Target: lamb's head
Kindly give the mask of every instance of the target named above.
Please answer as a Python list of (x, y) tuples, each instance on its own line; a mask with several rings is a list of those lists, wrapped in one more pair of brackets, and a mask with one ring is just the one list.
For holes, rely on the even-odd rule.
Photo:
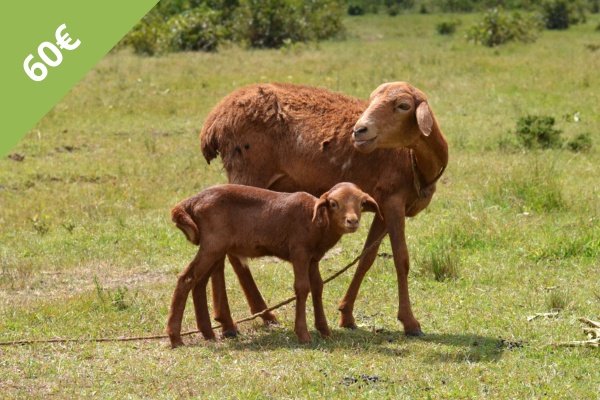
[(340, 234), (350, 233), (354, 232), (358, 229), (362, 211), (368, 211), (375, 212), (379, 218), (383, 218), (376, 202), (372, 197), (358, 188), (355, 184), (347, 182), (343, 182), (337, 184), (321, 196), (314, 206), (313, 215), (313, 221), (322, 226), (328, 226)]
[(386, 148), (407, 147), (414, 143), (420, 135), (429, 136), (434, 126), (434, 118), (424, 93), (406, 82), (384, 83), (374, 90), (370, 97), (369, 105), (355, 124), (353, 133), (354, 145), (357, 150), (367, 153), (379, 148)]

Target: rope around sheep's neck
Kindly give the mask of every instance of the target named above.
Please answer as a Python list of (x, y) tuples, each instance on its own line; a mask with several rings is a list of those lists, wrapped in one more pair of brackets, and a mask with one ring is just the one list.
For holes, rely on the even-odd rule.
[[(165, 339), (169, 336), (165, 334), (159, 335), (140, 336), (128, 337), (123, 336), (117, 337), (91, 338), (62, 338), (46, 339), (20, 340), (0, 342), (0, 346), (8, 346), (32, 344), (61, 343), (80, 343), (103, 342), (118, 342), (135, 341)], [(383, 240), (387, 232), (384, 232), (377, 240), (367, 247), (352, 261), (341, 269), (324, 280), (322, 284), (326, 284), (342, 274), (357, 263), (365, 253), (369, 251)], [(253, 320), (271, 311), (275, 310), (296, 300), (296, 295), (276, 304), (264, 310), (241, 319), (234, 322), (237, 324)], [(187, 336), (201, 332), (198, 330), (192, 330), (181, 333), (181, 336)], [(220, 328), (222, 325), (216, 325), (211, 328), (214, 330)]]
[(429, 196), (431, 189), (437, 182), (441, 177), (446, 169), (446, 165), (443, 165), (440, 169), (438, 173), (431, 182), (425, 182), (422, 185), (421, 178), (422, 174), (419, 170), (416, 159), (416, 156), (413, 149), (409, 149), (409, 152), (411, 161), (411, 165), (413, 176), (413, 183), (419, 199), (422, 199)]

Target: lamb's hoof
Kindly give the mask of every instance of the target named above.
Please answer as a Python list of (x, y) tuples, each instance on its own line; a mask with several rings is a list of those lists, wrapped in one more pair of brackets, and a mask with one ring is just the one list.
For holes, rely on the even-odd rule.
[(409, 337), (421, 337), (426, 336), (420, 328), (419, 329), (407, 331), (405, 331), (405, 335)]
[(237, 329), (229, 329), (231, 330), (226, 330), (222, 332), (222, 337), (225, 338), (235, 338), (238, 336), (239, 332)]
[(184, 344), (181, 338), (177, 339), (171, 339), (170, 341), (171, 349), (173, 349), (184, 346)]

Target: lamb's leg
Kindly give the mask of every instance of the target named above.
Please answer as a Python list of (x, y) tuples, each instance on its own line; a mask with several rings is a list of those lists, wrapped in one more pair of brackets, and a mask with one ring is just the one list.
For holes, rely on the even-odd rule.
[(205, 339), (210, 340), (215, 339), (215, 335), (212, 329), (207, 302), (207, 285), (210, 275), (210, 271), (204, 275), (192, 289), (192, 294), (195, 312), (197, 326)]
[(300, 343), (307, 343), (311, 341), (311, 337), (308, 331), (306, 320), (306, 302), (310, 289), (309, 270), (310, 266), (308, 262), (299, 259), (293, 260), (294, 276), (294, 286), (296, 297), (296, 306), (295, 327), (294, 329)]
[(326, 318), (323, 307), (322, 297), (323, 287), (323, 281), (320, 274), (318, 262), (310, 262), (310, 271), (309, 271), (311, 290), (314, 311), (315, 323), (315, 327), (320, 333), (322, 337), (329, 337), (331, 334)]
[(363, 250), (371, 248), (363, 254), (360, 260), (354, 275), (345, 295), (339, 304), (338, 308), (341, 313), (341, 316), (339, 325), (346, 328), (355, 329), (356, 325), (353, 315), (354, 304), (358, 295), (359, 289), (365, 275), (372, 265), (376, 257), (380, 244), (374, 244), (376, 240), (384, 234), (386, 228), (384, 222), (380, 219), (375, 217), (371, 226)]
[(199, 251), (192, 262), (188, 266), (178, 277), (177, 284), (173, 295), (168, 318), (166, 331), (169, 336), (172, 347), (177, 347), (183, 345), (181, 337), (181, 327), (183, 315), (189, 293), (203, 277), (209, 273), (211, 266), (219, 259), (214, 255), (209, 254), (203, 251)]
[(237, 328), (231, 316), (226, 289), (224, 271), (224, 257), (215, 266), (211, 273), (212, 295), (213, 303), (214, 319), (222, 324), (222, 333), (223, 337), (237, 337), (238, 332)]
[[(252, 313), (254, 314), (262, 311), (268, 308), (268, 307), (255, 283), (247, 263), (238, 257), (232, 255), (228, 255), (228, 258), (231, 263), (246, 297)], [(266, 324), (276, 324), (277, 320), (274, 314), (270, 311), (260, 316)]]
[(397, 276), (399, 299), (398, 318), (403, 324), (405, 333), (410, 336), (419, 336), (423, 335), (419, 322), (417, 321), (412, 312), (409, 294), (408, 282), (409, 264), (409, 257), (407, 245), (405, 237), (405, 215), (399, 211), (404, 209), (404, 205), (393, 202), (388, 202), (384, 206), (387, 227), (389, 234)]

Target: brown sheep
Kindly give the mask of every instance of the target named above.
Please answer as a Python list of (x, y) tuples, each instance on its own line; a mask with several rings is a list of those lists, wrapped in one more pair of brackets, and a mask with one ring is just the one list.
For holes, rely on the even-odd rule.
[[(405, 236), (405, 217), (415, 215), (428, 206), (436, 189), (436, 183), (448, 163), (448, 145), (423, 92), (405, 82), (381, 84), (372, 94), (368, 102), (318, 88), (288, 84), (257, 84), (236, 90), (224, 98), (207, 117), (200, 134), (202, 151), (208, 163), (220, 154), (230, 182), (285, 192), (305, 191), (318, 196), (337, 182), (346, 181), (355, 183), (374, 197), (382, 209), (385, 221), (374, 219), (365, 244), (369, 250), (363, 254), (351, 283), (339, 306), (341, 313), (340, 327), (355, 328), (353, 309), (361, 282), (376, 257), (379, 244), (371, 246), (385, 231), (389, 234), (398, 280), (399, 304), (398, 317), (408, 335), (422, 335), (421, 327), (411, 310), (408, 285), (409, 258)], [(234, 256), (229, 258), (241, 283), (253, 314), (267, 308), (246, 264)], [(217, 299), (224, 290), (223, 276), (217, 273), (212, 282)], [(269, 313), (264, 317), (266, 321), (275, 320), (275, 316)], [(222, 303), (215, 302), (217, 313)]]
[[(312, 293), (316, 328), (324, 338), (330, 335), (322, 304), (322, 293), (323, 283), (317, 265), (325, 253), (338, 242), (343, 234), (354, 232), (358, 229), (362, 210), (376, 212), (381, 218), (377, 203), (367, 194), (351, 183), (338, 183), (319, 198), (304, 192), (283, 193), (252, 187), (232, 184), (215, 186), (207, 189), (175, 206), (172, 211), (172, 219), (184, 233), (189, 241), (201, 247), (195, 258), (178, 278), (168, 319), (167, 331), (173, 348), (183, 344), (180, 333), (183, 314), (188, 294), (192, 289), (198, 327), (205, 338), (211, 339), (215, 337), (211, 327), (206, 298), (206, 285), (209, 277), (216, 269), (222, 274), (226, 254), (239, 258), (272, 255), (291, 262), (294, 268), (296, 300), (295, 331), (301, 344), (311, 340), (307, 327), (305, 309), (308, 292)], [(227, 331), (237, 331), (228, 309), (220, 315)]]

